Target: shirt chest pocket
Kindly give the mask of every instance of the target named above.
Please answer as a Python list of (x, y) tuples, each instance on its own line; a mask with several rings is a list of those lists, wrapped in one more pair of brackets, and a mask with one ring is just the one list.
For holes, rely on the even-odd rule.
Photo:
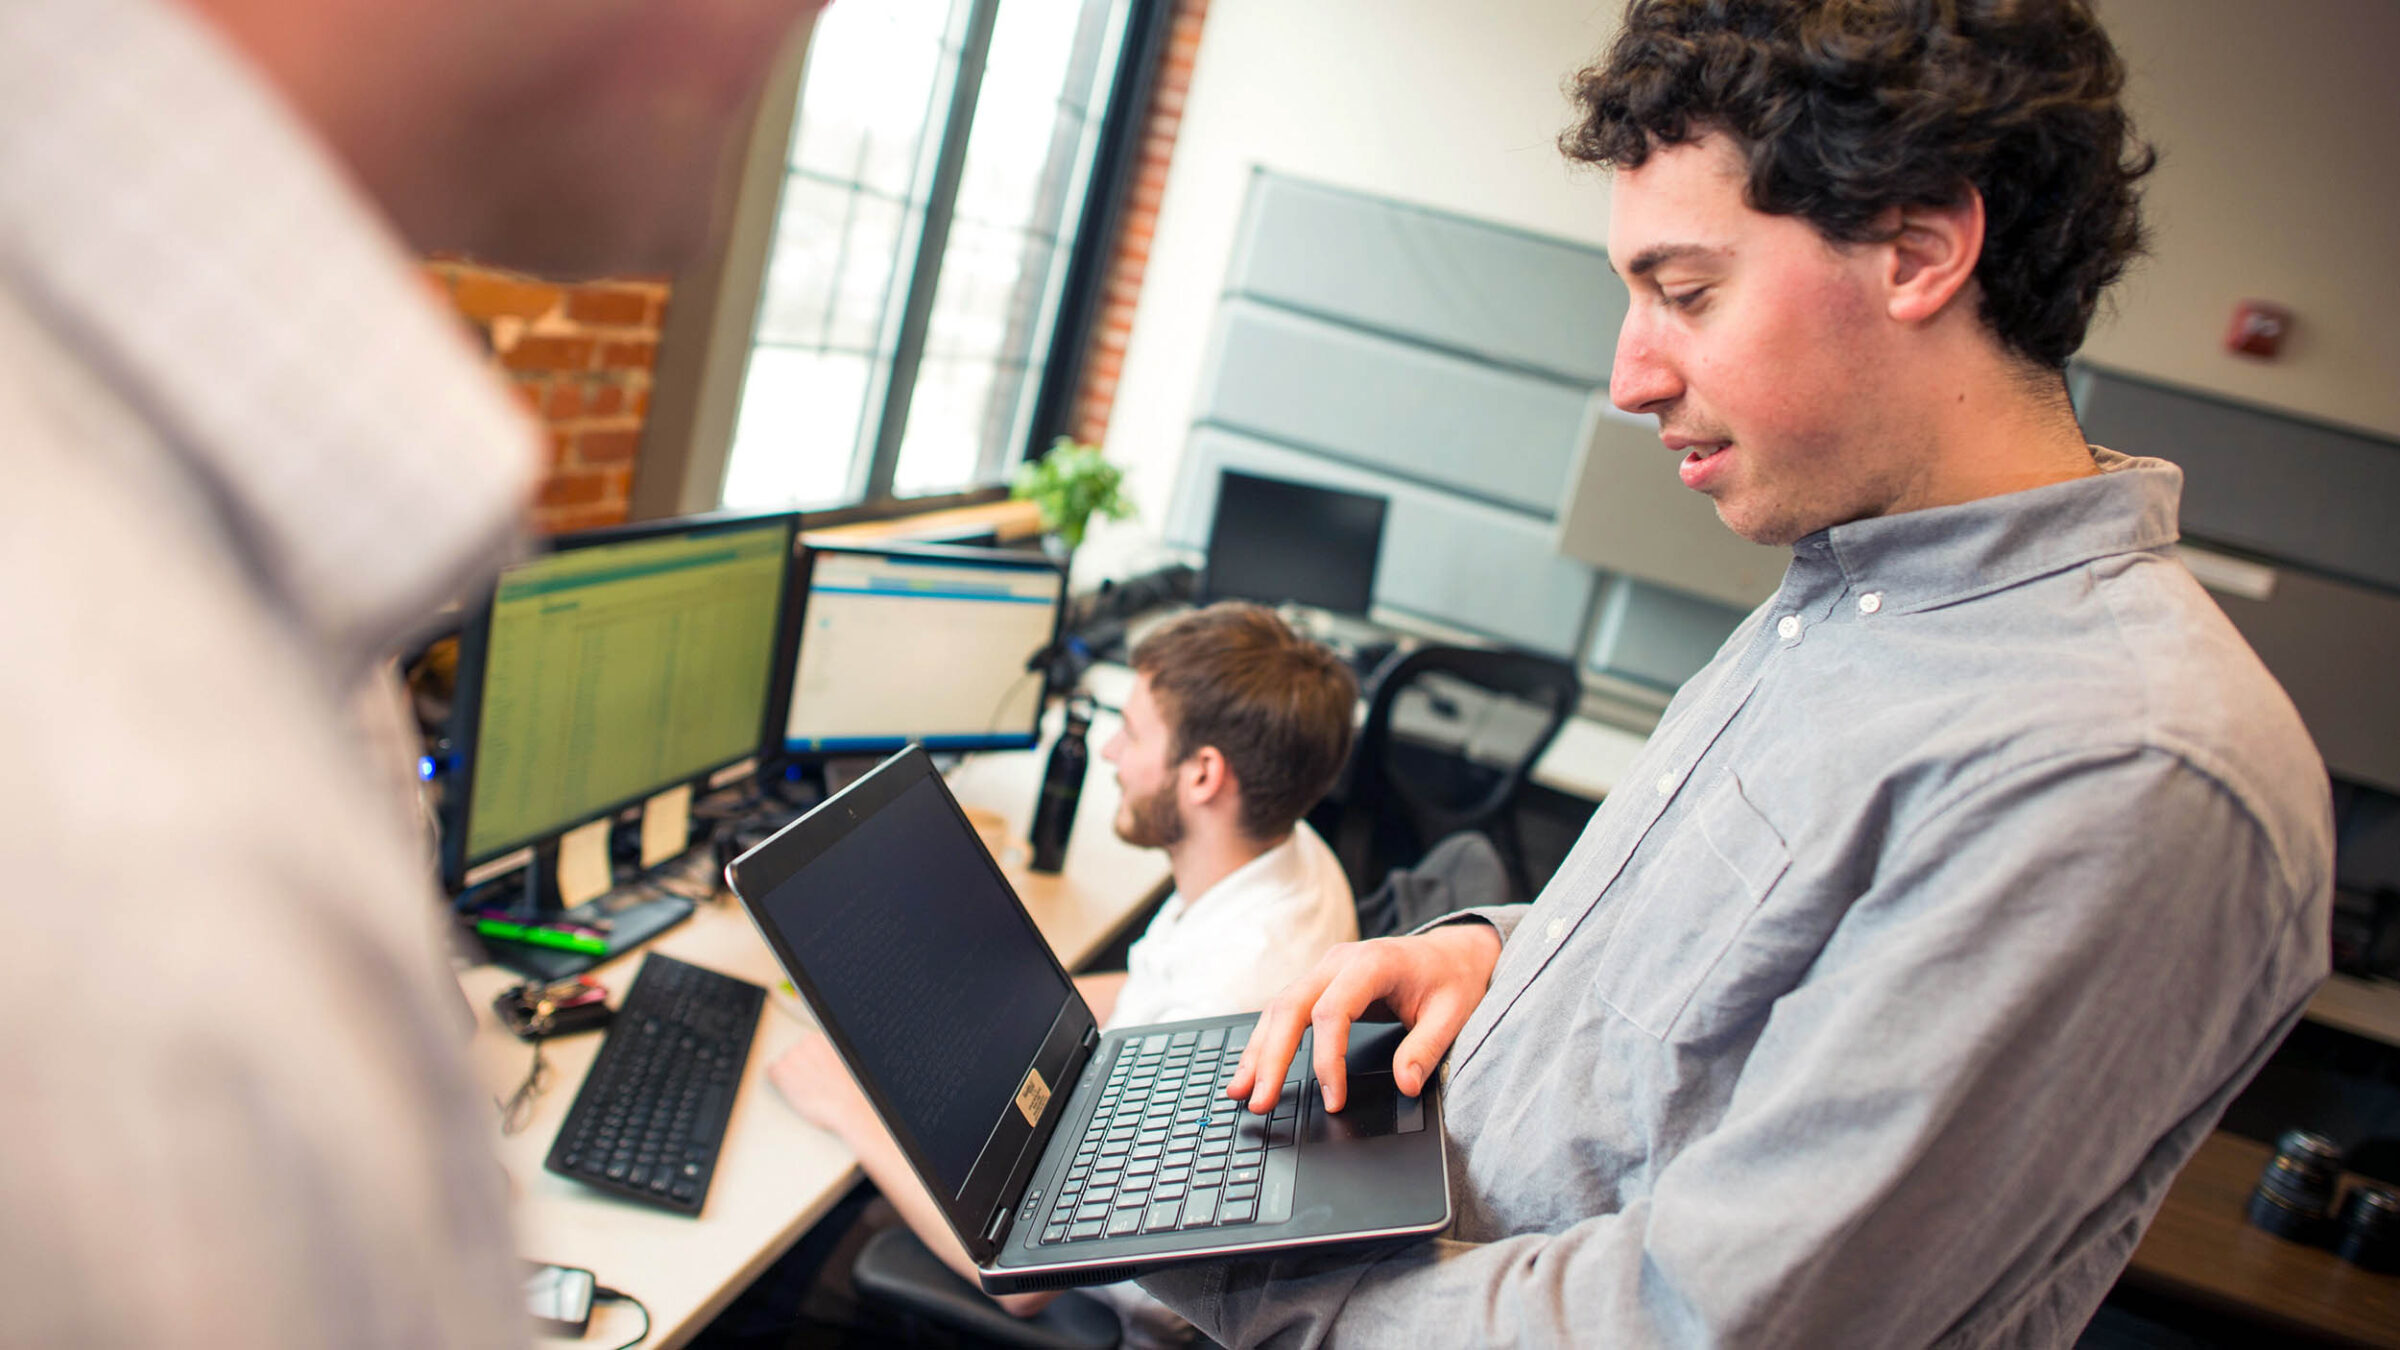
[(1748, 800), (1736, 775), (1724, 769), (1707, 781), (1690, 810), (1670, 812), (1642, 843), (1612, 888), (1622, 892), (1625, 912), (1609, 932), (1595, 972), (1594, 995), (1637, 1028), (1662, 1041), (1688, 1030), (1695, 998), (1710, 984), (1742, 929), (1789, 869), (1790, 855), (1784, 839)]

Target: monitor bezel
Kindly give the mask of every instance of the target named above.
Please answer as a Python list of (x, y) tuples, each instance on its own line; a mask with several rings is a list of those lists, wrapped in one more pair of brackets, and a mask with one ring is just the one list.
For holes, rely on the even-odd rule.
[(725, 533), (781, 524), (785, 534), (785, 554), (762, 726), (752, 746), (676, 779), (583, 813), (573, 820), (470, 855), (466, 846), (480, 738), (481, 694), (498, 578), (485, 585), (459, 631), (456, 689), (451, 716), (453, 759), (443, 797), (440, 867), (443, 886), (453, 895), (467, 889), (466, 874), (491, 862), (619, 812), (677, 784), (703, 779), (743, 760), (770, 758), (779, 743), (793, 674), (790, 658), (798, 619), (794, 570), (803, 518), (799, 512), (718, 511), (560, 534), (538, 541), (523, 561), (560, 553), (695, 533)]
[(1057, 579), (1057, 591), (1044, 651), (1056, 651), (1065, 628), (1069, 581), (1066, 569), (1046, 554), (1001, 548), (929, 543), (841, 543), (813, 544), (803, 541), (793, 571), (794, 623), (783, 665), (788, 677), (781, 712), (774, 729), (775, 741), (786, 762), (817, 765), (829, 760), (886, 757), (910, 745), (920, 745), (930, 753), (955, 754), (1038, 747), (1042, 715), (1054, 691), (1049, 671), (1044, 670), (1029, 724), (1020, 731), (1012, 728), (974, 736), (931, 736), (899, 734), (830, 747), (791, 740), (788, 730), (802, 648), (807, 641), (806, 614), (818, 558), (823, 555), (913, 558), (930, 563), (962, 563), (999, 569), (1047, 572)]

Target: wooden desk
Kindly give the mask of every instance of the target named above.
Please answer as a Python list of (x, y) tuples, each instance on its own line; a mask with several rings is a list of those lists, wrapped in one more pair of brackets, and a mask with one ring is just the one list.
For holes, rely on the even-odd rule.
[(2126, 1282), (2207, 1309), (2233, 1312), (2285, 1332), (2370, 1346), (2400, 1347), (2400, 1275), (2370, 1273), (2344, 1262), (2329, 1251), (2279, 1239), (2246, 1223), (2243, 1206), (2273, 1150), (2268, 1146), (2220, 1130), (2209, 1137), (2177, 1178), (2123, 1277)]
[[(838, 1140), (801, 1120), (764, 1080), (764, 1068), (796, 1042), (806, 1016), (782, 987), (782, 973), (739, 904), (723, 894), (651, 946), (660, 952), (764, 985), (774, 991), (763, 1013), (703, 1214), (694, 1220), (606, 1196), (544, 1171), (541, 1165), (603, 1038), (586, 1034), (546, 1044), (551, 1077), (525, 1130), (495, 1143), (514, 1195), (519, 1252), (531, 1259), (590, 1268), (600, 1282), (642, 1298), (655, 1320), (648, 1346), (675, 1347), (697, 1333), (843, 1195), (858, 1176), (853, 1157)], [(1123, 844), (1110, 829), (1118, 798), (1113, 772), (1096, 761), (1087, 776), (1064, 872), (1052, 877), (1027, 873), (1023, 842), (1043, 763), (1038, 751), (972, 756), (951, 778), (961, 803), (1002, 815), (1016, 843), (1002, 853), (1003, 866), (1048, 941), (1070, 969), (1112, 939), (1167, 882), (1165, 855)], [(460, 982), (478, 1017), (470, 1058), (480, 1087), (504, 1101), (527, 1072), (531, 1051), (498, 1026), (489, 1009), (494, 996), (518, 977), (495, 966), (465, 971)], [(622, 1343), (640, 1328), (639, 1314), (622, 1304), (600, 1307), (585, 1340), (549, 1343), (588, 1346)], [(638, 952), (603, 965), (597, 973), (617, 996), (629, 985), (641, 959)], [(1095, 750), (1114, 722), (1093, 727)]]
[(2352, 1033), (2391, 1046), (2400, 1047), (2400, 984), (2387, 980), (2369, 980), (2336, 973), (2330, 977), (2309, 1002), (2304, 1013), (2306, 1020)]

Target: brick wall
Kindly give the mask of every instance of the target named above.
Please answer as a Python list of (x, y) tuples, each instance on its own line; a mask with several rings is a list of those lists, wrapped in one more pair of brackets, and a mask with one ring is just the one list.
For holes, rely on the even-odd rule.
[(1073, 423), (1075, 439), (1099, 445), (1104, 440), (1147, 263), (1209, 0), (1176, 0), (1160, 67), (1155, 74), (1137, 168), (1120, 221), (1120, 229), (1075, 402)]
[(668, 287), (663, 280), (637, 278), (562, 285), (483, 267), (462, 260), (437, 258), (425, 265), (435, 285), (486, 338), (497, 366), (550, 431), (549, 467), (533, 511), (533, 526), (547, 533), (618, 524), (626, 518), (631, 480), (646, 412)]

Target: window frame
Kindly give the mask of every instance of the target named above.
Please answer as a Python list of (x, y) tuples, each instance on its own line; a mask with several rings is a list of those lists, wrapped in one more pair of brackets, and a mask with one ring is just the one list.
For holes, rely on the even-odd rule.
[[(1140, 156), (1156, 73), (1172, 23), (1173, 0), (1129, 0), (1110, 91), (1094, 142), (1089, 186), (1079, 207), (1040, 379), (1034, 385), (1025, 443), (979, 457), (978, 480), (962, 489), (904, 499), (892, 493), (908, 415), (925, 346), (1000, 0), (972, 0), (915, 257), (904, 266), (907, 286), (890, 376), (883, 383), (880, 407), (868, 410), (876, 431), (856, 499), (808, 512), (812, 521), (880, 519), (1004, 497), (1006, 472), (1073, 429), (1075, 404)], [(752, 123), (739, 174), (718, 214), (724, 225), (704, 258), (675, 277), (631, 499), (631, 520), (713, 511), (721, 500), (785, 185), (809, 37), (805, 28), (780, 58)]]

